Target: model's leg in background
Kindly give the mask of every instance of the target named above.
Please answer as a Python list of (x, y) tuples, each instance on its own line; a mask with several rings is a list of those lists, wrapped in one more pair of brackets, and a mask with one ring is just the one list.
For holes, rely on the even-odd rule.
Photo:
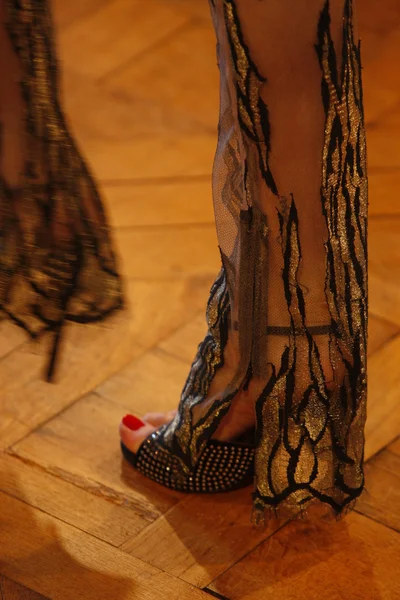
[(66, 321), (91, 322), (102, 319), (121, 306), (121, 289), (115, 258), (108, 235), (106, 218), (96, 184), (72, 137), (60, 100), (58, 59), (56, 55), (50, 5), (46, 0), (30, 3), (20, 3), (13, 0), (0, 0), (0, 123), (1, 127), (0, 172), (0, 231), (3, 241), (0, 254), (0, 311), (35, 337), (48, 330), (53, 333), (53, 346), (50, 351), (47, 378), (53, 378), (61, 332)]

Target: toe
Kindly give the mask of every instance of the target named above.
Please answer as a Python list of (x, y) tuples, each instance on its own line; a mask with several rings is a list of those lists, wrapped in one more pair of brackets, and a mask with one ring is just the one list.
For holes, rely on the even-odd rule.
[(143, 420), (157, 427), (166, 423), (170, 422), (175, 416), (177, 412), (177, 409), (166, 412), (151, 412), (147, 413), (143, 416)]
[(119, 428), (119, 432), (121, 440), (126, 447), (131, 451), (136, 453), (144, 440), (152, 433), (157, 429), (157, 427), (147, 422), (137, 430), (132, 430), (128, 427), (121, 421)]
[(144, 415), (143, 418), (146, 422), (151, 424), (157, 427), (163, 424), (168, 421), (167, 420), (166, 413), (158, 412), (149, 412)]

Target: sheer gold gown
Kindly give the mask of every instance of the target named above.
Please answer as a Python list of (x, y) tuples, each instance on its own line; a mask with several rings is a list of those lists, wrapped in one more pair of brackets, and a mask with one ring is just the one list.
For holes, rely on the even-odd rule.
[[(176, 418), (162, 428), (156, 444), (161, 452), (174, 457), (176, 480), (190, 473), (221, 422), (244, 390), (254, 406), (255, 427), (248, 433), (255, 447), (252, 520), (256, 523), (283, 507), (300, 515), (311, 501), (327, 504), (338, 517), (351, 507), (364, 488), (363, 461), (366, 410), (367, 276), (367, 177), (360, 53), (352, 0), (210, 0), (221, 79), (218, 141), (212, 180), (221, 269), (212, 287), (207, 308), (208, 333), (199, 346), (182, 393)], [(0, 307), (3, 314), (35, 336), (48, 329), (55, 333), (48, 374), (52, 377), (58, 341), (67, 320), (87, 322), (102, 318), (122, 305), (121, 284), (102, 205), (95, 183), (69, 132), (59, 99), (57, 66), (48, 1), (44, 0), (7, 0), (2, 7), (7, 34), (2, 43), (12, 57), (18, 88), (16, 129), (22, 133), (14, 151), (14, 160), (4, 166), (1, 181)]]

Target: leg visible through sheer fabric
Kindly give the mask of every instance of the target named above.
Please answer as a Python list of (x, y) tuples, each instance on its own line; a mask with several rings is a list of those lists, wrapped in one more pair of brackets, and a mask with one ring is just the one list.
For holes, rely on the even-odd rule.
[(285, 0), (213, 0), (211, 6), (218, 42), (218, 58), (221, 76), (221, 99), (218, 144), (213, 173), (214, 205), (222, 268), (211, 290), (207, 312), (208, 334), (200, 346), (185, 385), (176, 417), (164, 425), (155, 445), (175, 458), (176, 478), (189, 477), (212, 438), (219, 437), (228, 420), (237, 424), (236, 434), (248, 432), (255, 448), (253, 507), (253, 523), (263, 522), (268, 510), (286, 509), (299, 515), (311, 500), (324, 502), (340, 517), (364, 490), (363, 459), (366, 394), (367, 267), (367, 175), (359, 45), (351, 0), (305, 0), (295, 3)]

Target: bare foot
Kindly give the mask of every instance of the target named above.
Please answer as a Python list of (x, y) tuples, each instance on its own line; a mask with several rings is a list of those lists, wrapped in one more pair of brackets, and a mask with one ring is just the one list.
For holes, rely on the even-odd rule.
[[(227, 415), (224, 416), (217, 430), (212, 437), (224, 441), (231, 441), (255, 425), (254, 398), (254, 393), (250, 385), (248, 390), (239, 392), (232, 401), (232, 405)], [(169, 423), (176, 416), (177, 409), (163, 413), (156, 412), (152, 413), (148, 413), (141, 418), (143, 425), (136, 421), (133, 424), (138, 427), (135, 431), (131, 429), (132, 425), (130, 418), (122, 420), (119, 427), (119, 431), (121, 439), (125, 446), (133, 452), (137, 452), (143, 441), (154, 431), (164, 423)], [(202, 415), (215, 400), (215, 396), (209, 398), (200, 405)]]
[[(232, 441), (251, 429), (255, 427), (256, 420), (255, 411), (255, 402), (268, 382), (252, 378), (246, 390), (240, 389), (233, 399), (229, 411), (222, 419), (212, 438), (224, 441)], [(193, 409), (193, 423), (197, 422), (227, 387), (232, 380), (235, 374), (238, 357), (236, 349), (237, 339), (233, 334), (228, 341), (224, 351), (224, 366), (217, 371), (211, 383), (207, 398)], [(137, 452), (143, 441), (154, 431), (163, 424), (170, 422), (177, 413), (177, 409), (166, 412), (147, 412), (141, 419), (142, 425), (138, 422), (133, 422), (137, 429), (133, 430), (127, 426), (132, 423), (127, 420), (128, 425), (122, 421), (119, 428), (121, 438), (125, 446), (133, 452)], [(296, 368), (298, 381), (309, 381), (308, 348), (306, 337), (304, 340), (304, 348), (301, 340), (297, 343), (298, 355), (298, 364)], [(325, 335), (316, 338), (326, 382), (331, 381), (333, 376), (329, 356), (329, 337)], [(288, 341), (285, 336), (273, 336), (273, 342), (270, 346), (270, 357), (276, 369), (279, 369), (281, 358)]]

